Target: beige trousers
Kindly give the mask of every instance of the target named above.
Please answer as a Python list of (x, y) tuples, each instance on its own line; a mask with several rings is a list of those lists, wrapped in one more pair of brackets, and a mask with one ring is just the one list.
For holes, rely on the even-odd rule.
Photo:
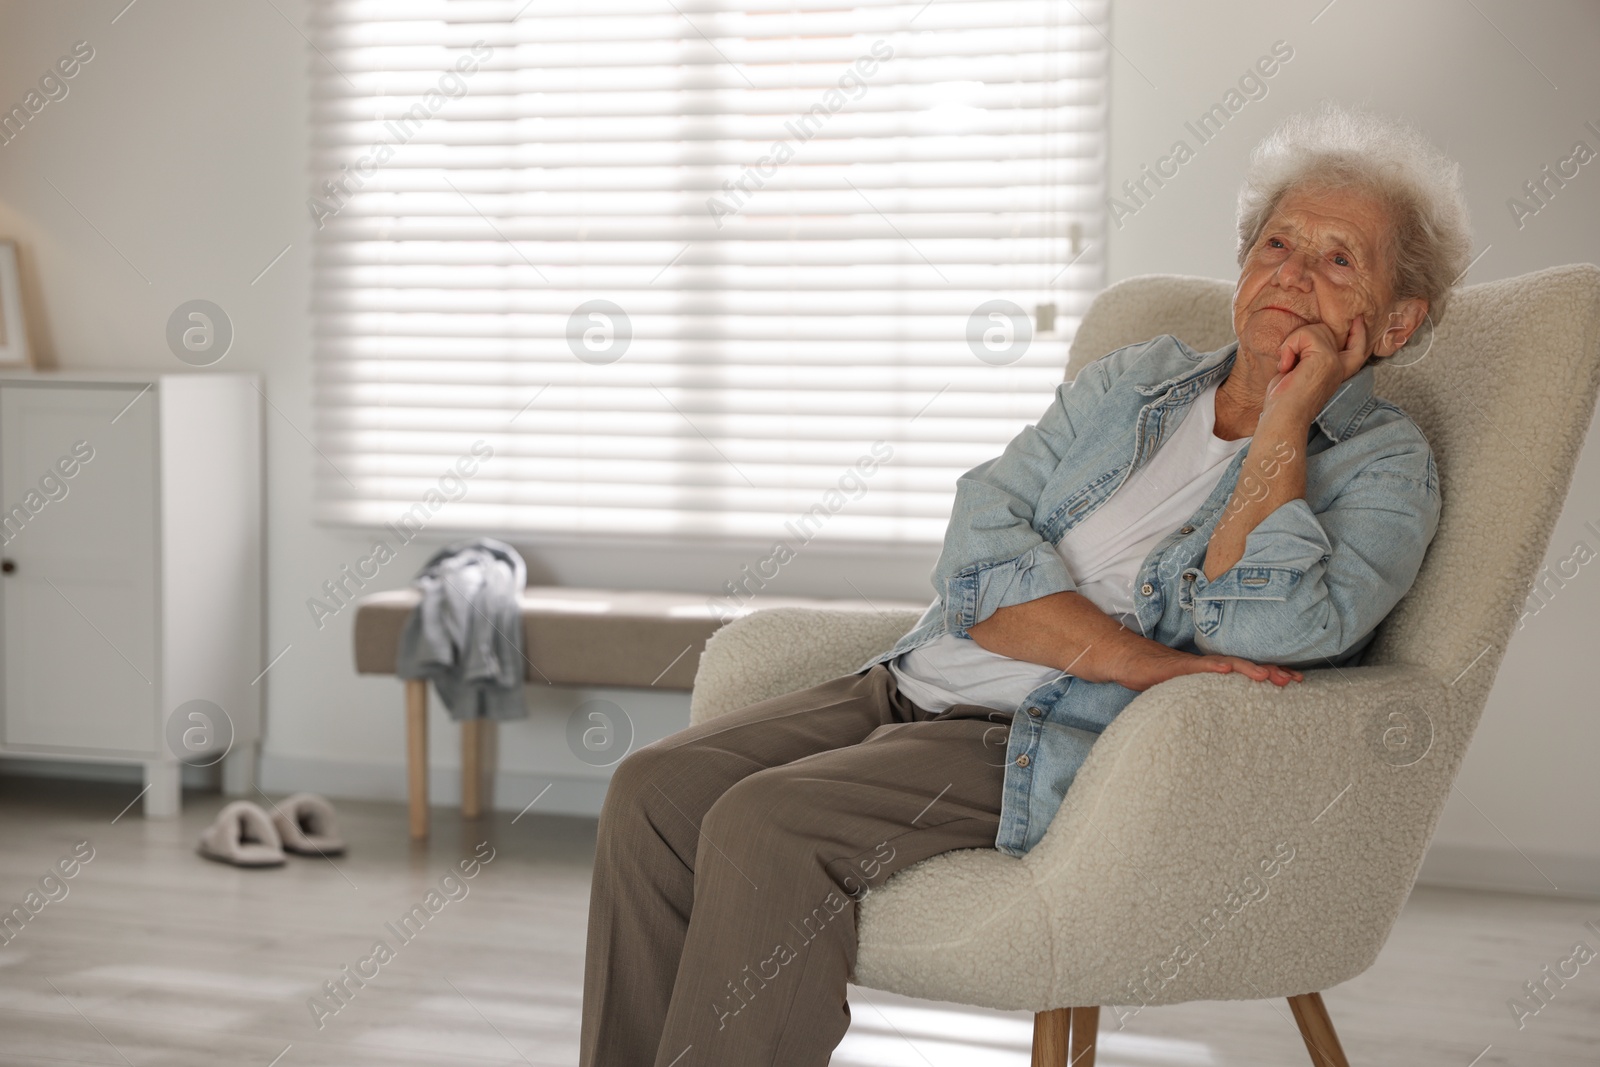
[(959, 848), (992, 848), (998, 824), (1010, 712), (963, 705), (933, 716), (898, 695), (891, 672), (880, 666), (698, 724), (636, 751), (617, 766), (600, 817), (589, 916), (579, 1067), (824, 1067), (849, 1026), (846, 986), (856, 961), (856, 903), (897, 871), (936, 854)]

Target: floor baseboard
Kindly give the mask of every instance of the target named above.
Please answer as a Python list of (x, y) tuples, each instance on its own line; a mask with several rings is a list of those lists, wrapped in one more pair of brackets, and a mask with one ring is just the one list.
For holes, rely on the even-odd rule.
[[(1509, 846), (1481, 846), (1436, 842), (1431, 845), (1419, 873), (1418, 884), (1552, 896), (1600, 899), (1600, 855), (1517, 850)], [(404, 801), (405, 795), (404, 767), (324, 761), (263, 755), (261, 777), (270, 792), (307, 790), (333, 796)], [(520, 812), (532, 802), (545, 813), (597, 817), (604, 798), (607, 778), (498, 772), (492, 787), (493, 809)], [(460, 774), (455, 769), (437, 768), (430, 771), (430, 798), (436, 807), (454, 807), (460, 800)]]
[[(1418, 884), (1551, 896), (1600, 899), (1600, 856), (1437, 842), (1431, 845), (1418, 875)], [(262, 754), (260, 774), (263, 790), (275, 794), (309, 791), (336, 798), (402, 802), (407, 798), (404, 766), (309, 759)], [(606, 792), (607, 778), (599, 776), (555, 775), (500, 771), (494, 775), (490, 800), (493, 810), (519, 812), (532, 808), (542, 813), (597, 818)], [(0, 773), (12, 775), (137, 781), (138, 766), (0, 760)], [(437, 768), (430, 770), (430, 797), (434, 807), (449, 808), (459, 806), (460, 772), (452, 768)], [(185, 768), (185, 788), (215, 788), (215, 782)]]
[(1425, 856), (1418, 879), (1419, 884), (1438, 886), (1514, 892), (1538, 895), (1600, 899), (1600, 856), (1517, 849), (1507, 846), (1481, 846), (1434, 842)]
[[(268, 793), (316, 792), (328, 797), (403, 802), (407, 799), (405, 768), (400, 766), (306, 759), (263, 754), (259, 778)], [(532, 805), (541, 813), (598, 817), (607, 787), (607, 778), (498, 771), (492, 776), (487, 801), (492, 810), (520, 812)], [(455, 768), (431, 768), (429, 774), (430, 807), (458, 808), (461, 794), (461, 773)]]
[[(43, 778), (99, 782), (142, 783), (144, 779), (144, 764), (134, 761), (80, 761), (18, 757), (0, 757), (0, 776), (18, 778)], [(201, 767), (182, 765), (180, 769), (182, 788), (200, 790), (217, 789), (220, 781), (220, 765)]]

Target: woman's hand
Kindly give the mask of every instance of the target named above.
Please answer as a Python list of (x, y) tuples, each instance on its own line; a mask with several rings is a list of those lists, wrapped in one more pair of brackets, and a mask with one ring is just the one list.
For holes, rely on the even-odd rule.
[(1267, 385), (1261, 417), (1264, 422), (1276, 411), (1282, 417), (1289, 415), (1308, 426), (1345, 381), (1361, 369), (1368, 357), (1367, 345), (1368, 331), (1365, 316), (1358, 316), (1351, 324), (1342, 346), (1326, 323), (1310, 323), (1290, 333), (1280, 347), (1278, 372)]
[(1303, 680), (1303, 673), (1274, 664), (1258, 664), (1243, 658), (1223, 655), (1197, 655), (1170, 648), (1155, 642), (1141, 641), (1125, 642), (1114, 655), (1101, 662), (1107, 678), (1084, 678), (1089, 681), (1113, 681), (1135, 691), (1143, 691), (1177, 676), (1196, 673), (1240, 673), (1256, 681), (1270, 681), (1279, 686)]
[(1299, 671), (1274, 665), (1261, 665), (1238, 657), (1219, 655), (1198, 655), (1177, 650), (1134, 633), (1075, 591), (1058, 593), (997, 610), (990, 618), (967, 629), (968, 636), (983, 649), (1014, 659), (1054, 667), (1089, 682), (1114, 682), (1139, 692), (1177, 675), (1202, 672), (1241, 673), (1257, 681), (1272, 681), (1279, 686), (1304, 679)]

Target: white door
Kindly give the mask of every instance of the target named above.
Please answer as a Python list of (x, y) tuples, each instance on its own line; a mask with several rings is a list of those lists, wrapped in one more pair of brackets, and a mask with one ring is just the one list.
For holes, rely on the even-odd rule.
[(156, 391), (134, 386), (89, 386), (0, 384), (0, 572), (0, 653), (3, 657), (4, 743), (9, 747), (105, 754), (155, 755), (160, 744), (157, 663), (157, 535)]

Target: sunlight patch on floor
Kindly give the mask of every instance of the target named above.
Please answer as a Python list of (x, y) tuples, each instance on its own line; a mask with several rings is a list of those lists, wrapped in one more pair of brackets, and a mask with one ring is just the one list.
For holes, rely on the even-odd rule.
[[(830, 1067), (1018, 1067), (1029, 1062), (1032, 1034), (1031, 1018), (977, 1009), (911, 1006), (884, 1002), (853, 987), (850, 996), (852, 1020), (849, 1032), (833, 1054)], [(1097, 1046), (1097, 1063), (1103, 1067), (1214, 1067), (1218, 1062), (1211, 1049), (1203, 1043), (1102, 1029)]]

